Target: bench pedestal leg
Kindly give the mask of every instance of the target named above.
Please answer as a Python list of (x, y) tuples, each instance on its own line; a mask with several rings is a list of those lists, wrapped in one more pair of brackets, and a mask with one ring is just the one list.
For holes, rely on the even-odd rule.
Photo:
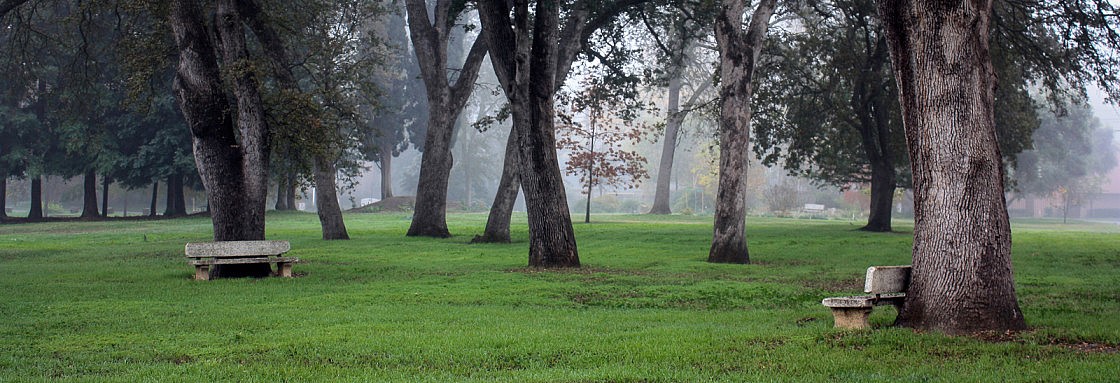
[(284, 277), (288, 278), (292, 277), (292, 263), (278, 262), (277, 265), (277, 272), (280, 277)]
[(195, 280), (210, 280), (210, 273), (211, 265), (195, 265), (196, 271), (194, 277)]
[(848, 329), (865, 329), (870, 327), (868, 319), (873, 308), (848, 308), (834, 307), (831, 308), (834, 318), (835, 328)]

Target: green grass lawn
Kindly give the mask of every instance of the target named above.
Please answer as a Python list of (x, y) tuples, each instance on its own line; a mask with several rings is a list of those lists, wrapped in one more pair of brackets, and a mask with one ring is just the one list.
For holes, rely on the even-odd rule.
[(449, 224), (456, 237), (444, 240), (405, 238), (409, 222), (404, 215), (347, 215), (352, 241), (324, 242), (314, 214), (287, 213), (268, 216), (268, 238), (290, 240), (298, 278), (233, 279), (198, 282), (182, 254), (184, 243), (210, 239), (209, 218), (149, 221), (79, 222), (0, 225), (0, 381), (405, 381), (606, 382), (802, 381), (1118, 381), (1120, 371), (1120, 227), (1088, 223), (1065, 225), (1042, 221), (1015, 223), (1014, 260), (1018, 295), (1031, 330), (1018, 334), (955, 338), (888, 327), (896, 315), (891, 307), (876, 308), (869, 331), (836, 331), (821, 298), (859, 292), (866, 266), (909, 264), (911, 235), (903, 222), (896, 234), (865, 234), (848, 222), (750, 218), (747, 226), (754, 265), (718, 265), (705, 263), (711, 233), (709, 217), (597, 216), (593, 224), (575, 224), (583, 269), (558, 271), (527, 269), (527, 229), (519, 216), (511, 245), (468, 245), (485, 221), (484, 214), (452, 214)]

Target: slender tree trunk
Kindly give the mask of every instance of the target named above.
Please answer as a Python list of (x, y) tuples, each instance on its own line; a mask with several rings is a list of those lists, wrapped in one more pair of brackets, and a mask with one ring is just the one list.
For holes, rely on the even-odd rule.
[(42, 188), (42, 176), (33, 176), (31, 179), (30, 204), (28, 216), (27, 216), (29, 220), (42, 220), (45, 216), (43, 207)]
[(86, 171), (83, 177), (83, 209), (80, 217), (86, 219), (91, 219), (98, 218), (100, 215), (98, 211), (97, 196), (97, 181), (95, 171), (91, 169)]
[(152, 185), (152, 191), (150, 205), (149, 213), (149, 217), (157, 217), (158, 194), (158, 190), (159, 182), (155, 181)]
[(393, 154), (393, 147), (391, 143), (385, 142), (379, 143), (380, 159), (380, 167), (381, 183), (380, 187), (381, 193), (381, 199), (384, 200), (394, 197), (393, 186), (392, 168)]
[(317, 158), (314, 170), (316, 186), (316, 206), (322, 229), (322, 239), (327, 240), (348, 240), (349, 238), (337, 197), (336, 175), (336, 169), (333, 163)]
[(958, 2), (935, 2), (911, 0), (879, 0), (878, 5), (893, 60), (914, 178), (915, 220), (912, 275), (906, 301), (896, 321), (900, 326), (958, 334), (985, 331), (1021, 330), (1027, 327), (1016, 300), (1010, 255), (1011, 236), (1003, 185), (1003, 168), (995, 131), (993, 105), (995, 78), (989, 51), (991, 0), (974, 0)]
[(676, 75), (670, 78), (667, 109), (668, 115), (659, 164), (655, 192), (654, 202), (649, 214), (671, 214), (670, 197), (670, 184), (679, 130), (683, 121), (684, 116), (680, 113), (679, 106), (680, 91), (682, 87), (680, 76)]
[(721, 88), (720, 137), (720, 173), (714, 223), (714, 234), (708, 261), (718, 263), (750, 263), (745, 231), (747, 175), (751, 113), (752, 83), (756, 63), (761, 50), (770, 19), (776, 6), (777, 0), (762, 0), (754, 11), (747, 30), (742, 29), (741, 22), (745, 9), (741, 0), (723, 0), (720, 13), (716, 17), (716, 35), (720, 53)]
[[(109, 217), (109, 208), (108, 204), (109, 198), (109, 190), (111, 183), (111, 179), (108, 175), (104, 175), (102, 182), (102, 208), (101, 212), (104, 217)], [(127, 211), (124, 212), (127, 214)]]
[(519, 147), (516, 130), (511, 130), (506, 145), (503, 170), (496, 195), (490, 209), (486, 226), (483, 235), (474, 237), (471, 243), (507, 243), (511, 242), (510, 233), (510, 225), (513, 211), (520, 187)]
[(0, 222), (2, 222), (8, 218), (7, 213), (6, 207), (7, 185), (7, 176), (0, 176)]
[(289, 178), (285, 175), (281, 175), (277, 181), (276, 202), (273, 208), (278, 211), (285, 211), (289, 209), (285, 195), (287, 190), (286, 183)]

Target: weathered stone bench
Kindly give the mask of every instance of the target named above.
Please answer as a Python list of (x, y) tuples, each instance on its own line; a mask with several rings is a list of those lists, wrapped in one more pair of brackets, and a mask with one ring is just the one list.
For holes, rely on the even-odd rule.
[(831, 309), (834, 317), (835, 328), (862, 329), (870, 327), (868, 318), (874, 306), (891, 304), (900, 309), (905, 299), (907, 289), (910, 281), (911, 266), (876, 266), (867, 268), (864, 292), (873, 295), (825, 298), (821, 303)]
[(301, 262), (298, 258), (280, 256), (290, 250), (290, 244), (286, 241), (226, 241), (216, 242), (186, 243), (185, 252), (189, 264), (196, 266), (194, 280), (211, 280), (211, 271), (215, 265), (274, 263), (278, 266), (275, 275), (282, 277), (292, 277), (292, 264)]

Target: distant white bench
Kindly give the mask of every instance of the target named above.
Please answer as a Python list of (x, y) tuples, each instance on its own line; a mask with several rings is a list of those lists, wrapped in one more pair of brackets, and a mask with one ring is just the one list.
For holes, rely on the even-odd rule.
[(186, 243), (185, 252), (189, 264), (196, 266), (194, 280), (211, 280), (211, 271), (214, 265), (274, 263), (278, 266), (275, 275), (283, 277), (292, 277), (292, 264), (301, 262), (297, 257), (283, 257), (282, 255), (290, 250), (290, 244), (286, 241), (225, 241), (217, 242)]
[(825, 211), (825, 205), (819, 204), (805, 204), (803, 207), (803, 211), (807, 213), (821, 213)]
[(867, 268), (864, 292), (872, 295), (827, 298), (822, 301), (823, 305), (831, 308), (836, 328), (855, 329), (869, 328), (868, 318), (874, 306), (892, 304), (901, 310), (910, 281), (911, 266), (876, 266)]

